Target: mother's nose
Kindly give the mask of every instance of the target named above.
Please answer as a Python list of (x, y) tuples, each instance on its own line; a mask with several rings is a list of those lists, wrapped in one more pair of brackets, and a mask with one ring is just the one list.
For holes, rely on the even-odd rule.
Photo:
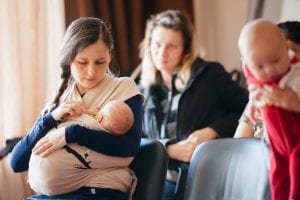
[(86, 74), (90, 76), (93, 76), (94, 75), (96, 71), (96, 67), (92, 64), (91, 64), (87, 66), (86, 70)]

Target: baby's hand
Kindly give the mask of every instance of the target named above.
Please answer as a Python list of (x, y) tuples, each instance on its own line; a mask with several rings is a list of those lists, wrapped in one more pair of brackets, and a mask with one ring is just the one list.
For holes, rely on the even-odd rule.
[(100, 112), (98, 111), (95, 117), (98, 122), (101, 123), (102, 119), (103, 119), (103, 115), (102, 112)]
[(254, 105), (253, 103), (249, 102), (249, 116), (251, 121), (257, 122), (259, 121), (261, 117), (260, 108)]
[(250, 116), (251, 121), (256, 122), (260, 119), (261, 119), (261, 114), (260, 109), (267, 105), (263, 98), (263, 86), (253, 85), (255, 84), (251, 84), (248, 86), (249, 94), (249, 106), (247, 106), (247, 113), (249, 113), (249, 118)]

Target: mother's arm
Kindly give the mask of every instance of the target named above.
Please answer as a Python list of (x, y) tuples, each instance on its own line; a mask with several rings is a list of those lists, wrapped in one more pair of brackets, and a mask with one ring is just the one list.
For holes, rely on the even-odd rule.
[(216, 131), (219, 137), (233, 137), (236, 128), (238, 124), (238, 121), (248, 101), (248, 94), (247, 90), (239, 86), (237, 82), (232, 80), (230, 75), (226, 72), (224, 67), (219, 64), (215, 64), (215, 68), (211, 68), (211, 79), (212, 81), (210, 85), (217, 91), (216, 98), (219, 98), (222, 105), (222, 109), (227, 113), (224, 115), (216, 119), (211, 123), (207, 126)]
[(67, 143), (76, 143), (80, 145), (103, 154), (114, 156), (120, 156), (129, 157), (134, 156), (137, 154), (141, 138), (142, 130), (142, 115), (143, 110), (142, 101), (140, 95), (137, 95), (124, 102), (129, 105), (132, 110), (134, 114), (134, 124), (131, 130), (127, 133), (123, 135), (113, 135), (109, 133), (103, 131), (99, 131), (86, 128), (79, 125), (71, 125), (66, 128), (66, 132), (65, 134)]
[[(63, 140), (66, 140), (69, 144), (73, 142), (104, 154), (115, 156), (134, 156), (137, 154), (141, 138), (142, 120), (142, 113), (143, 111), (141, 98), (138, 95), (127, 100), (126, 102), (130, 107), (134, 114), (135, 120), (133, 128), (126, 134), (121, 136), (114, 136), (106, 132), (93, 130), (77, 125), (72, 125), (66, 128), (66, 134), (65, 131), (65, 127), (59, 128), (54, 130), (58, 136), (63, 135)], [(47, 113), (46, 115), (40, 115), (37, 119), (29, 133), (13, 148), (10, 164), (14, 172), (22, 172), (27, 170), (29, 162), (33, 149), (39, 146), (41, 153), (48, 151), (48, 154), (61, 147), (57, 147), (57, 139), (49, 138), (47, 134), (49, 130), (55, 127), (60, 123), (54, 119), (51, 113)], [(35, 144), (40, 143), (40, 146)]]
[(28, 169), (28, 165), (32, 150), (35, 145), (40, 139), (46, 135), (48, 131), (58, 125), (59, 122), (52, 117), (51, 113), (46, 113), (48, 114), (38, 116), (38, 117), (33, 126), (26, 136), (20, 141), (17, 144), (13, 149), (11, 157), (10, 164), (11, 167), (14, 172), (20, 172), (25, 171)]

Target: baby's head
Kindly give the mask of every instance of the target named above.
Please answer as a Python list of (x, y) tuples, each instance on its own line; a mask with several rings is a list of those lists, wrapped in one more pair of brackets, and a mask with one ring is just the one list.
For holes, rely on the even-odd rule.
[(97, 114), (96, 117), (102, 126), (110, 132), (114, 134), (120, 135), (125, 133), (128, 132), (133, 125), (134, 121), (134, 116), (132, 111), (130, 107), (125, 103), (121, 101), (117, 100), (112, 100), (103, 106)]
[(256, 80), (262, 83), (267, 82), (275, 81), (280, 79), (289, 69), (290, 65), (290, 60), (288, 52), (288, 46), (286, 41), (281, 31), (275, 24), (270, 21), (260, 19), (249, 22), (242, 29), (239, 37), (238, 44), (242, 58), (243, 63)]

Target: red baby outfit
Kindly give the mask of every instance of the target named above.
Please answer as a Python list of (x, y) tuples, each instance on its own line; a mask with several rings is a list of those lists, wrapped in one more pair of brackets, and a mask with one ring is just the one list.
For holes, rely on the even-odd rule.
[[(300, 115), (299, 113), (287, 110), (274, 106), (266, 106), (262, 108), (262, 114), (264, 125), (267, 131), (271, 148), (271, 159), (270, 180), (271, 184), (272, 200), (300, 200)], [(269, 82), (262, 82), (255, 79), (246, 66), (244, 68), (244, 73), (248, 84), (254, 84), (259, 85), (266, 84), (278, 87), (279, 82), (280, 80)], [(294, 57), (291, 62), (293, 65), (296, 60)]]

